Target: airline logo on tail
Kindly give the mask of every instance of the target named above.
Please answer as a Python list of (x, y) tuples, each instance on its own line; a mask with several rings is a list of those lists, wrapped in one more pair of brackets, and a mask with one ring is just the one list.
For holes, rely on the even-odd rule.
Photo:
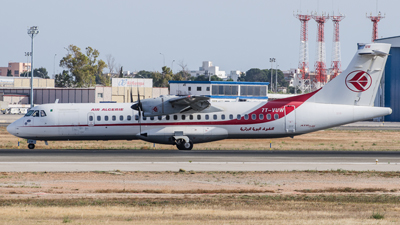
[(369, 89), (372, 83), (372, 79), (370, 75), (367, 72), (359, 70), (357, 70), (348, 74), (345, 80), (345, 83), (346, 85), (351, 91), (356, 92), (363, 92)]

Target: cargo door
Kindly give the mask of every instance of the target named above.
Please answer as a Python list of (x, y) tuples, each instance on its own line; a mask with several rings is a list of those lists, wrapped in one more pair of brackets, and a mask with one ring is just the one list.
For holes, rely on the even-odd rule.
[(291, 105), (286, 105), (285, 108), (285, 121), (286, 133), (294, 133), (296, 130), (296, 115), (295, 106)]

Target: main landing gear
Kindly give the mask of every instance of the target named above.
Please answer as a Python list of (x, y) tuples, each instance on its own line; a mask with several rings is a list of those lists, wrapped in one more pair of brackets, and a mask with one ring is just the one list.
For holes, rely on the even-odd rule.
[(28, 144), (28, 148), (30, 149), (34, 149), (35, 148), (35, 144)]
[(191, 141), (187, 142), (186, 141), (181, 139), (181, 140), (176, 141), (177, 148), (180, 150), (191, 150), (193, 147), (193, 143)]

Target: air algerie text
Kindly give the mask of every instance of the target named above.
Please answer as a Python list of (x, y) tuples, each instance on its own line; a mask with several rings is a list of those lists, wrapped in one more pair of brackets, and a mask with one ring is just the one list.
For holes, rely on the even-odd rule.
[(101, 108), (103, 109), (99, 108), (92, 108), (91, 111), (122, 111), (125, 109), (121, 108)]

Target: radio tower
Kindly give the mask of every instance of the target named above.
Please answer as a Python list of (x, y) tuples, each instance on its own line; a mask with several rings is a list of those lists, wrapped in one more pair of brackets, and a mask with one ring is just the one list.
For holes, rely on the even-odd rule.
[(309, 68), (308, 47), (308, 22), (311, 18), (311, 15), (305, 14), (301, 14), (301, 12), (293, 15), (300, 20), (301, 24), (300, 37), (300, 49), (299, 60), (299, 64), (298, 68), (301, 75), (301, 79), (303, 80), (302, 85), (303, 85), (304, 80), (309, 79)]
[(322, 13), (321, 16), (318, 16), (316, 12), (312, 15), (312, 18), (316, 21), (318, 25), (317, 32), (317, 53), (315, 65), (315, 78), (313, 84), (313, 89), (315, 90), (321, 87), (325, 84), (327, 80), (326, 65), (325, 39), (324, 38), (324, 25), (327, 19), (329, 19), (329, 15), (324, 15), (326, 14)]
[(345, 17), (345, 15), (339, 14), (339, 16), (330, 16), (330, 19), (333, 21), (334, 25), (333, 29), (334, 29), (333, 41), (332, 58), (332, 62), (331, 67), (332, 65), (332, 71), (331, 80), (333, 79), (342, 72), (341, 69), (341, 59), (339, 31), (339, 22), (343, 20)]
[(366, 13), (366, 17), (370, 19), (373, 23), (372, 41), (373, 42), (377, 39), (378, 39), (379, 35), (378, 37), (378, 21), (379, 23), (381, 19), (385, 18), (385, 14), (384, 16), (381, 16), (381, 14), (379, 11), (378, 16), (372, 16), (372, 14), (371, 12), (369, 17)]

